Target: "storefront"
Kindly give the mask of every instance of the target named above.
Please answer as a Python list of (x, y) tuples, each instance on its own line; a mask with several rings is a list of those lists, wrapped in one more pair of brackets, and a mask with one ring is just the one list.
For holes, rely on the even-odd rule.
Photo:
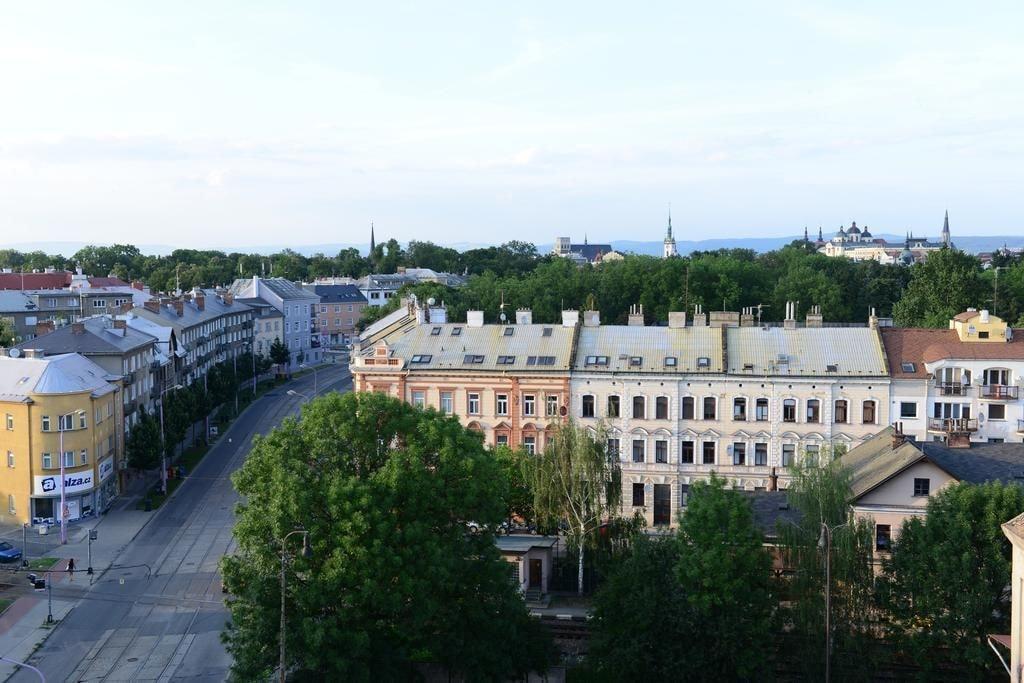
[[(91, 469), (82, 472), (66, 473), (64, 479), (65, 516), (70, 523), (95, 513), (94, 473)], [(34, 477), (32, 504), (32, 523), (52, 525), (58, 523), (60, 516), (61, 486), (59, 474), (55, 475), (38, 475)]]
[(114, 457), (110, 456), (99, 463), (99, 485), (96, 494), (96, 502), (97, 510), (101, 513), (105, 512), (109, 507), (111, 503), (118, 493), (117, 479), (114, 475)]

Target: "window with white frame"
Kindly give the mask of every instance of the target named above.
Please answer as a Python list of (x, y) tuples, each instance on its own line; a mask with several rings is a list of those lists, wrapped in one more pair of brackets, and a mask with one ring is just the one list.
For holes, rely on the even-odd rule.
[(527, 435), (523, 437), (523, 447), (525, 451), (529, 454), (535, 454), (536, 450), (536, 437), (532, 435)]
[(74, 451), (65, 451), (63, 454), (64, 467), (75, 467), (75, 455)]
[(14, 430), (14, 416), (9, 413), (5, 416), (6, 428), (9, 432)]
[(508, 394), (496, 394), (496, 414), (500, 416), (506, 416), (509, 414), (508, 409)]
[(655, 463), (668, 464), (668, 441), (666, 440), (660, 439), (655, 441)]
[(733, 443), (733, 465), (746, 465), (746, 444), (741, 442)]
[(554, 394), (549, 394), (545, 396), (546, 406), (546, 417), (556, 417), (558, 414), (558, 395)]
[(637, 463), (641, 463), (645, 462), (645, 452), (646, 442), (642, 439), (634, 439), (632, 442), (632, 462)]
[(523, 416), (532, 416), (536, 415), (536, 397), (532, 394), (523, 394)]
[(591, 418), (595, 417), (595, 396), (587, 394), (582, 397), (581, 417), (586, 418)]
[(15, 467), (15, 455), (13, 451), (7, 450), (7, 465), (10, 469)]
[(646, 415), (645, 404), (645, 397), (641, 396), (634, 396), (632, 400), (632, 419), (645, 419)]
[(768, 443), (755, 443), (754, 458), (754, 466), (766, 466), (768, 457)]
[(611, 395), (607, 397), (607, 417), (612, 418), (616, 418), (620, 417), (620, 397), (617, 395)]
[(808, 423), (819, 423), (821, 419), (820, 401), (816, 399), (808, 399), (806, 405), (806, 418)]
[(52, 469), (53, 466), (52, 461), (52, 455), (49, 453), (42, 453), (42, 467), (45, 469)]
[(795, 457), (795, 444), (782, 444), (782, 467), (789, 467), (793, 465)]
[(479, 415), (481, 403), (480, 400), (480, 394), (476, 392), (471, 392), (467, 394), (467, 412), (471, 415)]

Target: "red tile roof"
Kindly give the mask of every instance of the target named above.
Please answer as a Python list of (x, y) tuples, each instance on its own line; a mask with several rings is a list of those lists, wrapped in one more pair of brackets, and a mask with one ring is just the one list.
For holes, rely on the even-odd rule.
[(129, 286), (130, 284), (116, 277), (89, 277), (88, 280), (91, 286), (96, 287)]
[[(893, 327), (880, 329), (891, 376), (895, 378), (925, 378), (928, 374), (924, 364), (944, 359), (975, 360), (1024, 360), (1024, 330), (1014, 330), (1013, 339), (1007, 342), (962, 342), (954, 329), (900, 328)], [(905, 362), (915, 363), (915, 372), (904, 372), (901, 365)]]
[(42, 273), (0, 273), (0, 290), (43, 289), (62, 289), (67, 287), (71, 280), (71, 272)]

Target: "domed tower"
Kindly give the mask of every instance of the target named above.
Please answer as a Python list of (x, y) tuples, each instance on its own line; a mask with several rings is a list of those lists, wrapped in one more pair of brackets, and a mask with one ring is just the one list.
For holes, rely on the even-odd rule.
[(847, 241), (847, 233), (842, 225), (841, 225), (839, 229), (833, 239), (832, 242), (842, 243)]
[(861, 241), (867, 242), (871, 242), (873, 240), (873, 236), (869, 231), (868, 226), (865, 225), (860, 235)]
[(855, 242), (859, 242), (861, 239), (861, 230), (856, 225), (855, 220), (851, 225), (850, 229), (846, 232), (849, 240)]
[(678, 256), (676, 244), (673, 234), (671, 220), (671, 214), (669, 211), (667, 231), (663, 246), (663, 258), (672, 258)]

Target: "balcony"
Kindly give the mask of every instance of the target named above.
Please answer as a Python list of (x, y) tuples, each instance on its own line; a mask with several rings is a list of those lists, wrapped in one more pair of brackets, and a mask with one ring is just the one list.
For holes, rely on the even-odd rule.
[(950, 383), (937, 383), (936, 387), (941, 396), (968, 396), (970, 392), (970, 385), (957, 382)]
[(978, 420), (971, 418), (928, 418), (928, 431), (952, 434), (972, 433), (978, 431)]
[(981, 387), (980, 391), (982, 399), (1004, 401), (1013, 400), (1017, 400), (1019, 395), (1019, 387), (1012, 385), (988, 384)]

